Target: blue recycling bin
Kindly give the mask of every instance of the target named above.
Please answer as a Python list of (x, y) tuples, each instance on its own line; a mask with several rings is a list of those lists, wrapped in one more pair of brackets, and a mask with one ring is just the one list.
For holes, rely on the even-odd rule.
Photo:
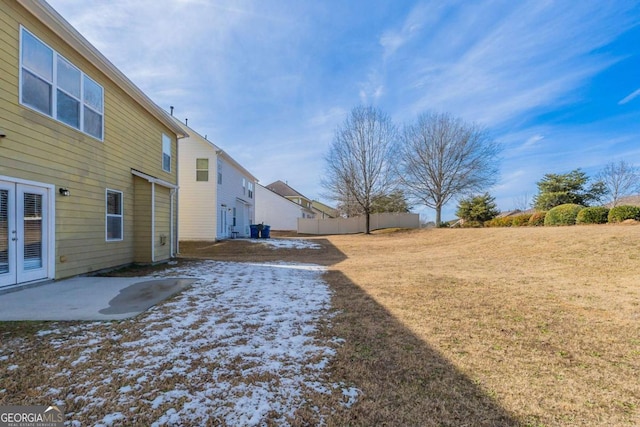
[(267, 239), (265, 238), (270, 238), (270, 226), (268, 225), (264, 225), (262, 230), (261, 233), (261, 237)]
[(259, 234), (258, 225), (256, 224), (251, 224), (250, 227), (250, 237), (255, 239), (259, 238)]

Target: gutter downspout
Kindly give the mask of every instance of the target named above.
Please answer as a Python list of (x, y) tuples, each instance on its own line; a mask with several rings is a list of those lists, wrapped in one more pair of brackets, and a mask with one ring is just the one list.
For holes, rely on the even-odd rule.
[(155, 261), (155, 182), (151, 182), (151, 204), (152, 202), (151, 211), (151, 262), (154, 263)]
[(175, 242), (174, 235), (174, 214), (175, 196), (177, 192), (175, 189), (171, 189), (170, 192), (170, 257), (173, 258), (176, 256), (176, 251), (174, 247)]

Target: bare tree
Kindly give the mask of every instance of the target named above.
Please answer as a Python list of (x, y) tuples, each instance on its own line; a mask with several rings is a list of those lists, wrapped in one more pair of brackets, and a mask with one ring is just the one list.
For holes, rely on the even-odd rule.
[(640, 192), (640, 169), (622, 160), (618, 162), (609, 162), (598, 175), (598, 179), (603, 182), (607, 193), (609, 196), (612, 206), (616, 206), (619, 201), (622, 197), (630, 195), (634, 193)]
[(453, 196), (467, 193), (479, 192), (497, 182), (499, 145), (492, 140), (484, 129), (474, 124), (469, 124), (446, 113), (439, 114), (433, 113), (420, 115), (415, 124), (405, 126), (398, 161), (399, 176), (407, 194), (414, 199), (436, 211), (436, 224), (440, 225), (442, 208)]
[(366, 217), (366, 233), (370, 234), (370, 216), (374, 199), (387, 194), (395, 188), (396, 182), (393, 175), (394, 169), (391, 165), (391, 156), (397, 140), (397, 130), (389, 117), (377, 108), (360, 106), (354, 108), (343, 124), (336, 129), (335, 135), (326, 158), (326, 173), (322, 183), (331, 198), (340, 203), (347, 205), (354, 203), (358, 206)]
[(514, 198), (513, 200), (513, 204), (514, 210), (525, 211), (531, 208), (531, 203), (529, 195), (530, 194), (525, 192), (525, 193), (521, 195)]

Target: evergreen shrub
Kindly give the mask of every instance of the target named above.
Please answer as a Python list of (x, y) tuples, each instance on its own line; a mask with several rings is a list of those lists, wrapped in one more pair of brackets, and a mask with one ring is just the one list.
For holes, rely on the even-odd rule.
[(544, 222), (546, 215), (547, 211), (537, 211), (532, 214), (529, 220), (529, 226), (544, 226)]
[(511, 227), (512, 225), (513, 217), (507, 216), (503, 217), (497, 217), (484, 223), (485, 227)]
[(574, 225), (576, 222), (576, 218), (578, 214), (584, 207), (578, 204), (563, 204), (550, 209), (547, 213), (545, 217), (544, 224), (546, 226), (551, 226)]
[(620, 205), (622, 206), (617, 206), (610, 209), (608, 215), (608, 223), (615, 223), (624, 221), (628, 219), (640, 220), (640, 207), (636, 206), (626, 205)]
[(520, 214), (512, 217), (512, 224), (510, 224), (514, 227), (527, 226), (529, 225), (529, 221), (532, 215), (533, 214)]
[(609, 210), (607, 207), (599, 206), (594, 207), (587, 207), (581, 210), (578, 214), (576, 218), (576, 224), (602, 224), (607, 223), (608, 219)]

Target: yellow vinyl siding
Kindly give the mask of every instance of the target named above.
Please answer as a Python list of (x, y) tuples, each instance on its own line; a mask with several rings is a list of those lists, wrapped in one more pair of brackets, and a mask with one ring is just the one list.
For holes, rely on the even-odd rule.
[[(8, 136), (0, 141), (0, 175), (55, 185), (56, 214), (56, 278), (71, 276), (130, 263), (134, 261), (149, 262), (151, 253), (150, 218), (150, 183), (131, 174), (133, 169), (176, 185), (176, 134), (152, 115), (99, 70), (15, 2), (10, 0), (0, 0), (0, 127)], [(96, 139), (19, 103), (19, 82), (20, 24), (104, 88), (104, 141)], [(107, 188), (123, 192), (124, 240), (120, 242), (105, 242), (105, 192)], [(162, 171), (162, 133), (172, 138), (172, 173)], [(170, 254), (169, 217), (168, 195), (161, 209), (167, 244), (155, 250), (166, 259)], [(61, 187), (69, 188), (71, 195), (63, 198), (57, 191)], [(169, 193), (168, 189), (156, 186), (156, 195)], [(157, 221), (156, 230), (160, 229)]]
[(138, 263), (151, 263), (151, 184), (140, 178), (134, 177), (135, 187), (135, 198), (133, 206), (135, 219), (133, 230), (135, 244), (134, 247), (134, 261)]
[[(156, 218), (155, 229), (154, 245), (155, 247), (155, 261), (160, 261), (169, 259), (171, 255), (170, 236), (170, 189), (156, 185), (155, 190), (155, 196), (156, 200), (155, 209), (155, 220)], [(161, 236), (166, 236), (166, 240), (164, 245), (161, 244)]]

